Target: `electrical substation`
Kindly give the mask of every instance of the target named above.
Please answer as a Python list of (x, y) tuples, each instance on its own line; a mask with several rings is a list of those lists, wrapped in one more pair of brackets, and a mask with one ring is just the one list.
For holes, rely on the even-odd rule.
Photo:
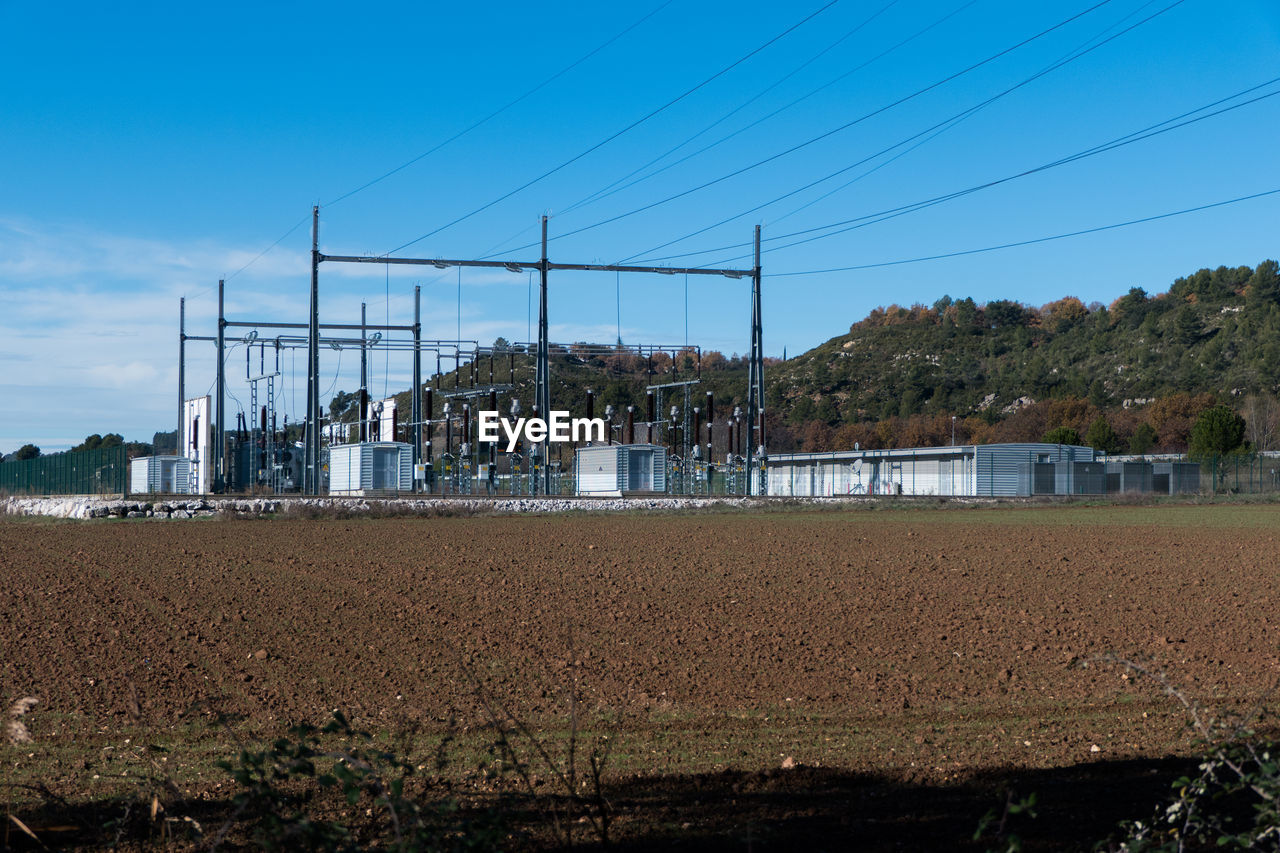
[[(187, 335), (184, 300), (179, 308), (179, 456), (186, 464), (152, 461), (134, 477), (137, 485), (183, 493), (249, 493), (382, 496), (416, 493), (440, 495), (707, 494), (765, 494), (765, 436), (759, 227), (754, 232), (754, 265), (748, 269), (682, 268), (552, 262), (547, 256), (547, 217), (542, 217), (541, 258), (534, 260), (472, 260), (321, 254), (318, 241), (319, 207), (313, 208), (309, 314), (305, 322), (225, 316), (225, 281), (219, 281), (217, 335)], [(629, 344), (554, 343), (547, 334), (550, 273), (574, 271), (721, 277), (750, 281), (750, 339), (744, 404), (718, 414), (712, 392), (699, 390), (702, 350), (698, 346), (646, 343)], [(423, 339), (420, 286), (415, 285), (412, 323), (369, 323), (363, 305), (359, 322), (320, 322), (318, 307), (322, 267), (329, 264), (416, 265), (442, 269), (485, 268), (538, 274), (537, 341), (484, 346), (477, 340)], [(550, 434), (531, 440), (480, 440), (480, 412), (500, 412), (508, 422), (552, 416), (552, 371), (558, 360), (587, 361), (618, 356), (642, 366), (648, 382), (642, 398), (598, 411), (591, 389), (569, 405), (574, 416), (603, 420), (603, 434), (552, 442)], [(353, 415), (324, 416), (320, 377), (321, 353), (359, 350), (362, 372)], [(396, 398), (370, 399), (368, 363), (373, 353), (410, 355), (412, 376), (407, 411), (399, 410)], [(186, 398), (186, 347), (189, 342), (211, 343), (217, 352), (212, 396)], [(291, 423), (276, 408), (292, 356), (305, 350), (307, 398), (305, 418)], [(239, 408), (231, 425), (227, 403), (229, 347), (242, 346), (249, 406)], [(521, 402), (519, 373), (533, 362), (533, 395), (527, 410)], [(430, 382), (423, 381), (423, 354), (436, 361)]]

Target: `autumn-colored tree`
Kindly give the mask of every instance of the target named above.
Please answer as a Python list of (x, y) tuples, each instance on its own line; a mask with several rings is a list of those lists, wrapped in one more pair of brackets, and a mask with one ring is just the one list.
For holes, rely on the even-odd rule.
[(1200, 413), (1214, 405), (1215, 399), (1213, 395), (1208, 393), (1196, 394), (1179, 393), (1158, 399), (1148, 406), (1146, 412), (1148, 421), (1159, 436), (1159, 449), (1164, 452), (1183, 452), (1187, 450), (1192, 426)]
[(1041, 321), (1044, 328), (1052, 333), (1056, 333), (1064, 331), (1076, 323), (1088, 316), (1088, 310), (1080, 299), (1073, 296), (1068, 296), (1064, 298), (1047, 304), (1040, 309)]
[(900, 426), (900, 418), (893, 417), (879, 421), (876, 425), (876, 432), (878, 439), (879, 446), (882, 448), (893, 448), (901, 446), (898, 437)]
[(842, 424), (836, 431), (834, 441), (836, 448), (840, 450), (852, 450), (856, 447), (862, 449), (879, 449), (883, 447), (875, 423), (861, 422)]
[(725, 369), (728, 363), (726, 358), (721, 352), (714, 350), (704, 351), (702, 358), (702, 366), (703, 370), (715, 371)]
[(993, 425), (978, 417), (972, 416), (957, 422), (957, 444), (987, 444), (994, 443), (997, 439)]
[(1050, 427), (1067, 426), (1082, 434), (1087, 431), (1090, 425), (1098, 415), (1098, 409), (1086, 399), (1077, 397), (1067, 397), (1065, 398), (1046, 401), (1047, 410), (1046, 418)]
[(655, 375), (663, 375), (671, 372), (672, 360), (669, 354), (665, 352), (656, 352), (651, 355), (648, 361), (647, 367)]
[(817, 452), (830, 451), (836, 449), (834, 440), (836, 432), (827, 424), (820, 421), (809, 421), (804, 427), (801, 433), (801, 442), (804, 452)]

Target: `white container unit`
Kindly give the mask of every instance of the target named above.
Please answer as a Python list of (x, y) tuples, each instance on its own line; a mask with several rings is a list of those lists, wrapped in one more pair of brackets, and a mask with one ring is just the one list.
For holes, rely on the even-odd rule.
[(163, 455), (136, 458), (130, 462), (130, 494), (189, 494), (193, 492), (193, 485), (191, 475), (191, 461), (183, 456)]
[(369, 496), (413, 491), (412, 445), (395, 442), (367, 442), (346, 445), (330, 445), (329, 450), (329, 491), (330, 495)]
[(625, 494), (662, 493), (666, 491), (667, 450), (660, 445), (638, 444), (634, 445), (596, 445), (578, 448), (576, 456), (577, 494), (583, 496), (621, 496)]

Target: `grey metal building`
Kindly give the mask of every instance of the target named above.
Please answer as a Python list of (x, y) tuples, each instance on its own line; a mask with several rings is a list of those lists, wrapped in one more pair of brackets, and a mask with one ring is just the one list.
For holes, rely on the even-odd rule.
[(667, 450), (660, 445), (646, 444), (627, 445), (596, 445), (578, 448), (575, 461), (578, 495), (619, 496), (626, 494), (661, 493), (666, 491)]
[(133, 458), (130, 463), (129, 492), (135, 494), (155, 493), (176, 494), (189, 494), (195, 491), (191, 475), (191, 461), (183, 456), (167, 455)]
[(412, 445), (395, 442), (365, 442), (346, 445), (332, 445), (329, 449), (329, 495), (360, 496), (381, 495), (413, 491)]
[[(901, 495), (1014, 496), (1039, 493), (1032, 478), (1046, 466), (1053, 466), (1053, 488), (1047, 494), (1105, 493), (1105, 478), (1090, 447), (1039, 443), (1019, 443), (883, 450), (857, 450), (822, 453), (773, 454), (767, 459), (768, 495), (786, 496)], [(1062, 483), (1059, 491), (1057, 467), (1063, 465)], [(1076, 491), (1081, 484), (1097, 492)]]

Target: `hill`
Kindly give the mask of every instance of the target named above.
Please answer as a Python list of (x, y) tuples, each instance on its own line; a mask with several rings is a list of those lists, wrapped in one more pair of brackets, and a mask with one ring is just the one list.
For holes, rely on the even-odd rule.
[(861, 446), (869, 447), (911, 446), (949, 443), (954, 415), (957, 441), (1038, 440), (1050, 429), (1066, 425), (1084, 435), (1102, 414), (1116, 435), (1112, 449), (1126, 449), (1145, 423), (1155, 432), (1154, 448), (1183, 452), (1194, 416), (1219, 401), (1245, 414), (1255, 447), (1274, 444), (1275, 392), (1280, 385), (1280, 267), (1270, 259), (1256, 267), (1205, 269), (1174, 282), (1167, 291), (1153, 296), (1136, 286), (1109, 305), (1087, 305), (1071, 295), (1037, 308), (1006, 299), (979, 305), (973, 299), (944, 297), (932, 305), (878, 307), (843, 334), (787, 362), (769, 376), (770, 403), (781, 412), (803, 450)]
[[(1222, 401), (1245, 416), (1251, 447), (1273, 449), (1280, 429), (1280, 266), (1270, 259), (1252, 267), (1202, 269), (1154, 295), (1136, 286), (1108, 305), (1086, 305), (1071, 295), (1038, 307), (1007, 299), (980, 304), (969, 298), (943, 297), (932, 305), (879, 307), (836, 337), (791, 360), (766, 360), (767, 418), (771, 451), (901, 447), (1006, 441), (1040, 441), (1048, 431), (1064, 426), (1108, 451), (1186, 451), (1191, 427), (1199, 413)], [(645, 420), (645, 386), (696, 379), (689, 405), (704, 406), (706, 391), (714, 394), (718, 424), (723, 425), (735, 407), (744, 405), (747, 369), (744, 357), (680, 348), (641, 357), (624, 348), (604, 352), (574, 344), (551, 352), (553, 408), (584, 413), (586, 389), (595, 390), (597, 416), (613, 404), (623, 424), (627, 405), (636, 406), (636, 421)], [(494, 383), (515, 386), (500, 395), (499, 407), (505, 411), (515, 396), (527, 414), (533, 409), (534, 361), (529, 351), (517, 350), (513, 356), (495, 358)], [(471, 385), (469, 363), (428, 379), (440, 391)], [(350, 396), (339, 393), (330, 411), (344, 421), (354, 417)], [(666, 391), (658, 418), (685, 399), (683, 390)], [(489, 386), (488, 356), (476, 364), (477, 387)], [(398, 408), (407, 415), (410, 395), (398, 394)]]

